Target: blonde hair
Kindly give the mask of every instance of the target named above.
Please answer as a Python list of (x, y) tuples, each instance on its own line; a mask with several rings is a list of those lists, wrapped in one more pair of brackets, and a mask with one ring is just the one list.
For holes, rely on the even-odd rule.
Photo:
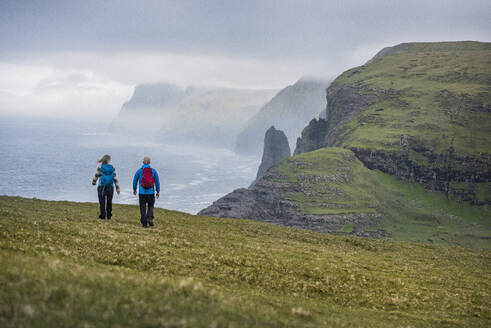
[(111, 156), (107, 154), (105, 154), (102, 158), (98, 160), (98, 163), (107, 164), (110, 162), (111, 158)]
[(150, 164), (151, 160), (150, 157), (146, 156), (145, 156), (143, 160), (143, 164), (147, 165)]

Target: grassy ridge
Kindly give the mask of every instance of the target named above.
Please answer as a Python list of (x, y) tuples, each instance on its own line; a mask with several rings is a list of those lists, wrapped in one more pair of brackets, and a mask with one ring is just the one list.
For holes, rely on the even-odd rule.
[(491, 44), (475, 42), (444, 42), (440, 43), (413, 43), (398, 51), (375, 60), (368, 65), (351, 69), (342, 74), (334, 83), (342, 85), (353, 85), (363, 93), (378, 95), (379, 100), (346, 126), (343, 142), (343, 146), (362, 148), (390, 150), (401, 150), (400, 135), (409, 135), (415, 137), (435, 153), (443, 153), (451, 147), (459, 154), (479, 155), (483, 153), (491, 153), (491, 116), (488, 111), (491, 106)]
[(0, 196), (0, 326), (91, 326), (246, 327), (250, 326), (273, 327), (281, 326), (330, 327), (434, 327), (485, 326), (491, 322), (490, 276), (491, 256), (490, 251), (349, 238), (281, 227), (253, 221), (206, 218), (157, 209), (156, 229), (139, 228), (137, 206), (115, 205), (114, 220), (102, 222), (96, 219), (97, 205), (33, 200)]
[(327, 122), (314, 121), (304, 130), (300, 144), (300, 152), (310, 151), (328, 145), (352, 149), (366, 165), (407, 180), (423, 183), (427, 189), (445, 191), (452, 199), (470, 202), (476, 205), (491, 204), (490, 162), (491, 154), (491, 43), (471, 42), (439, 42), (435, 43), (408, 43), (382, 50), (386, 55), (378, 55), (366, 65), (353, 68), (340, 75), (328, 88)]
[(490, 248), (491, 228), (491, 209), (487, 206), (476, 207), (446, 199), (444, 193), (427, 191), (420, 184), (403, 182), (382, 172), (368, 169), (360, 162), (350, 150), (341, 148), (324, 148), (319, 150), (302, 154), (286, 159), (273, 169), (282, 178), (277, 178), (275, 182), (285, 183), (297, 185), (302, 191), (289, 196), (288, 199), (298, 202), (301, 213), (319, 215), (341, 215), (377, 213), (381, 216), (376, 218), (371, 226), (357, 226), (348, 220), (338, 232), (351, 233), (357, 229), (376, 230), (382, 229), (390, 234), (393, 240), (403, 241), (443, 243), (472, 247)]

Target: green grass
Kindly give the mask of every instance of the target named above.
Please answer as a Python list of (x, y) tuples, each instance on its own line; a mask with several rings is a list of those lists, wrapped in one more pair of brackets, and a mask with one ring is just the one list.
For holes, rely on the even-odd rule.
[(355, 225), (351, 223), (345, 223), (342, 228), (338, 230), (338, 232), (345, 233), (351, 233), (355, 231)]
[(491, 116), (488, 111), (474, 107), (480, 105), (491, 108), (491, 43), (467, 42), (445, 42), (441, 43), (410, 43), (405, 50), (382, 57), (365, 66), (357, 67), (347, 71), (337, 78), (333, 84), (355, 86), (363, 94), (374, 94), (378, 96), (378, 101), (346, 125), (341, 146), (362, 148), (392, 150), (401, 148), (399, 143), (401, 134), (415, 137), (432, 149), (433, 153), (443, 153), (452, 146), (458, 154), (478, 155), (491, 152)]
[(110, 222), (97, 220), (97, 205), (87, 203), (53, 202), (1, 196), (0, 201), (0, 327), (11, 327), (241, 327), (484, 327), (491, 323), (491, 254), (485, 250), (361, 239), (310, 232), (246, 220), (206, 218), (160, 209), (156, 209), (156, 228), (143, 230), (139, 225), (137, 206), (115, 205), (113, 218)]
[[(378, 217), (367, 216), (367, 220), (373, 220), (363, 229), (370, 231), (381, 229), (389, 233), (392, 240), (451, 244), (481, 248), (491, 248), (491, 210), (489, 206), (472, 206), (466, 203), (461, 203), (447, 199), (443, 192), (433, 192), (426, 190), (419, 184), (399, 181), (394, 177), (375, 170), (369, 170), (360, 162), (350, 150), (341, 148), (324, 148), (319, 150), (291, 157), (283, 161), (273, 169), (280, 176), (275, 178), (274, 182), (293, 184), (302, 191), (286, 195), (285, 198), (298, 203), (300, 212), (304, 214), (338, 216), (340, 224), (344, 224), (345, 214), (370, 214), (377, 213)], [(348, 233), (357, 233), (357, 229), (342, 228), (339, 232)]]

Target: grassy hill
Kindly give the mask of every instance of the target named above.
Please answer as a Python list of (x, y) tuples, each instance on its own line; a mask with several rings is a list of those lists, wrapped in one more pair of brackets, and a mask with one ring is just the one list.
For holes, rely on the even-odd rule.
[(43, 201), (2, 196), (0, 200), (0, 327), (51, 327), (56, 326), (99, 327), (103, 326), (154, 327), (462, 327), (482, 327), (491, 324), (491, 254), (488, 250), (382, 241), (331, 235), (277, 226), (254, 221), (200, 217), (161, 209), (156, 210), (156, 227), (150, 230), (139, 227), (137, 206), (115, 205), (113, 221), (97, 220), (97, 204)]
[(384, 49), (367, 64), (347, 70), (331, 84), (327, 92), (326, 120), (314, 120), (304, 130), (297, 144), (296, 154), (310, 151), (327, 146), (350, 148), (367, 167), (378, 169), (407, 181), (414, 181), (425, 185), (427, 189), (444, 191), (450, 198), (468, 201), (475, 204), (491, 204), (491, 43), (471, 42), (439, 42), (435, 43), (408, 43)]
[(268, 178), (277, 184), (289, 184), (291, 189), (297, 192), (284, 193), (280, 197), (296, 202), (300, 213), (307, 216), (312, 215), (330, 217), (339, 222), (336, 228), (339, 233), (363, 235), (380, 234), (376, 237), (388, 237), (396, 241), (424, 242), (454, 244), (461, 246), (491, 248), (491, 208), (487, 206), (473, 206), (448, 200), (443, 192), (433, 192), (425, 190), (420, 184), (403, 182), (381, 171), (368, 169), (356, 157), (352, 151), (342, 148), (329, 147), (288, 158), (272, 169)]
[(384, 97), (378, 97), (371, 107), (353, 120), (345, 128), (342, 139), (342, 144), (351, 147), (391, 150), (402, 150), (400, 135), (410, 135), (419, 139), (436, 153), (442, 153), (452, 147), (456, 153), (474, 155), (491, 152), (491, 43), (467, 42), (442, 42), (440, 43), (419, 43), (403, 44), (395, 48), (393, 53), (375, 59), (367, 65), (346, 71), (336, 80), (337, 84), (358, 86), (363, 92), (380, 95), (380, 91), (384, 91)]

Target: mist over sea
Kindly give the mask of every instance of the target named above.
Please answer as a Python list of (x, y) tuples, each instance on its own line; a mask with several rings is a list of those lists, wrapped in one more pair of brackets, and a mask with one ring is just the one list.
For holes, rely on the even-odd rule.
[[(173, 145), (155, 142), (149, 139), (115, 135), (106, 132), (106, 126), (101, 124), (51, 121), (35, 121), (0, 119), (0, 195), (6, 195), (53, 200), (65, 200), (81, 202), (97, 202), (96, 187), (90, 184), (97, 167), (97, 159), (108, 152), (112, 157), (112, 162), (116, 169), (121, 189), (121, 195), (114, 194), (113, 203), (138, 204), (137, 196), (132, 195), (132, 179), (144, 156), (150, 156), (152, 160), (151, 164), (159, 173), (161, 184), (161, 197), (156, 203), (157, 207), (194, 213), (210, 205), (213, 201), (239, 187), (247, 187), (254, 179), (261, 158), (237, 155), (230, 150), (188, 145)], [(94, 217), (97, 217), (97, 206), (94, 206)]]

